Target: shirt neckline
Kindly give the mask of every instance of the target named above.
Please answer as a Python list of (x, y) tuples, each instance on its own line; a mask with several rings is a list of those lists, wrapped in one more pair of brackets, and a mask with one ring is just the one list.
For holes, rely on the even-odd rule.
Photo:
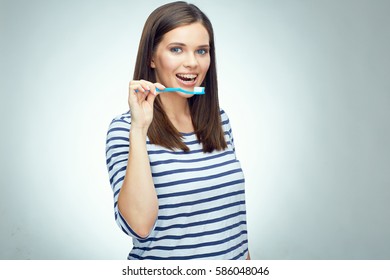
[(181, 135), (186, 136), (191, 136), (195, 134), (195, 132), (183, 133), (185, 132), (179, 132)]

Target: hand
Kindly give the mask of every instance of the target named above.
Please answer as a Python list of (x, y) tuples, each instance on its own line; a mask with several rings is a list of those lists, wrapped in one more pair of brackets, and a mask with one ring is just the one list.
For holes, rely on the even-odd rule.
[(159, 83), (152, 83), (148, 81), (142, 80), (134, 80), (129, 83), (129, 94), (128, 101), (131, 112), (132, 124), (132, 128), (139, 128), (146, 132), (150, 125), (153, 119), (153, 107), (154, 101), (158, 93), (155, 88), (162, 90), (166, 87)]

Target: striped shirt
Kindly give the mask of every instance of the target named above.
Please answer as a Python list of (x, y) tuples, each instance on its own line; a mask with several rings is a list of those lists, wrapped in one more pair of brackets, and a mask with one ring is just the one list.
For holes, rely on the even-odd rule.
[(190, 151), (186, 152), (178, 149), (173, 151), (162, 146), (151, 144), (148, 138), (146, 143), (152, 175), (159, 202), (158, 217), (153, 229), (147, 238), (142, 238), (134, 232), (123, 217), (118, 209), (118, 195), (124, 179), (127, 164), (129, 148), (129, 133), (131, 125), (131, 118), (130, 111), (114, 118), (109, 127), (106, 143), (106, 162), (108, 170), (110, 183), (114, 194), (114, 207), (115, 219), (120, 228), (127, 234), (133, 238), (133, 247), (127, 259), (150, 259), (154, 260), (165, 259), (185, 260), (190, 259), (246, 259), (248, 252), (248, 247), (245, 202), (244, 177), (240, 164), (236, 157), (232, 132), (228, 117), (225, 112), (221, 109), (221, 118), (223, 130), (228, 147), (224, 150), (205, 154), (202, 150), (202, 144), (197, 141), (196, 133), (182, 133), (184, 143), (189, 147)]

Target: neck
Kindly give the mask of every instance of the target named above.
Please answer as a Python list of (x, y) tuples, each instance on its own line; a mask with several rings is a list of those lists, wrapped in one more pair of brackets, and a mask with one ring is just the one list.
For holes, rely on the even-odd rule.
[(174, 118), (175, 119), (179, 119), (190, 115), (190, 110), (188, 102), (188, 100), (174, 93), (164, 93), (160, 95), (160, 96), (164, 111), (170, 119)]
[(193, 132), (194, 128), (192, 122), (189, 104), (188, 103), (188, 99), (180, 96), (174, 93), (164, 93), (160, 95), (163, 108), (166, 114), (171, 122), (179, 132), (187, 133), (188, 132)]

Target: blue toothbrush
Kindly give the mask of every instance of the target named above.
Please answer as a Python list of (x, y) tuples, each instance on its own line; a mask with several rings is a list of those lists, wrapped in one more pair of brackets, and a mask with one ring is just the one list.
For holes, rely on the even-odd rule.
[(203, 87), (194, 87), (194, 91), (188, 91), (181, 88), (166, 88), (163, 90), (161, 90), (157, 88), (156, 89), (157, 92), (182, 92), (186, 94), (193, 94), (200, 95), (205, 94), (205, 88)]

